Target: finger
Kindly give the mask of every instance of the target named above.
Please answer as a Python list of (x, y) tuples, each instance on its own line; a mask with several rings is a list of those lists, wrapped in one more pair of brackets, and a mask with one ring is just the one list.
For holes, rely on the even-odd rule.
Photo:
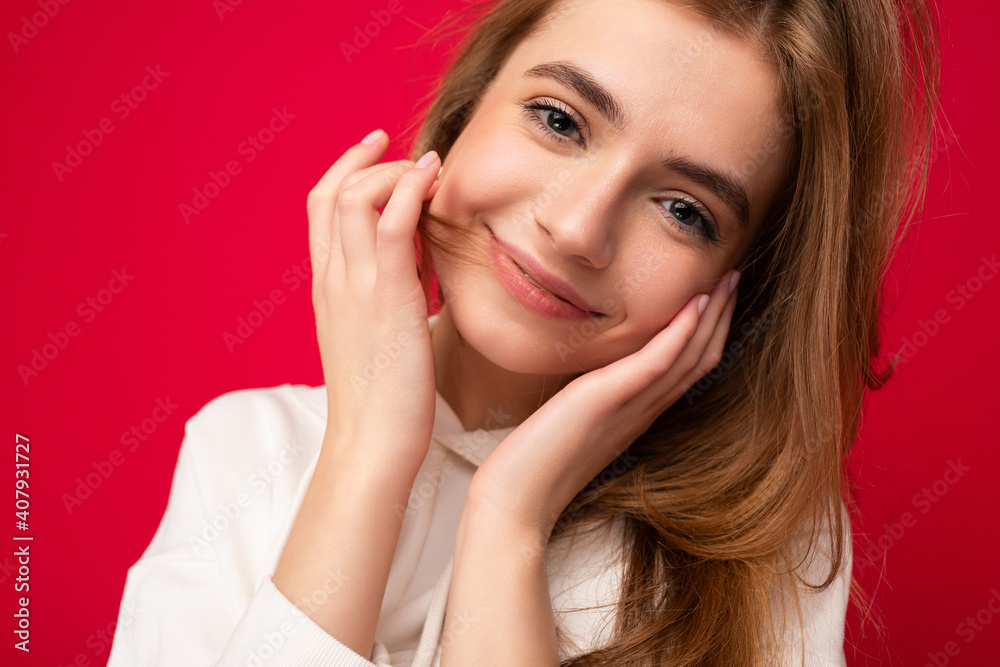
[(613, 395), (621, 396), (627, 400), (641, 393), (673, 368), (677, 360), (697, 330), (699, 318), (698, 303), (703, 294), (696, 294), (674, 315), (669, 324), (660, 331), (641, 350), (585, 375), (595, 375), (601, 382), (614, 384)]
[(384, 277), (390, 284), (418, 284), (414, 239), (417, 225), (422, 212), (423, 201), (431, 190), (439, 173), (439, 157), (436, 151), (428, 151), (400, 180), (386, 205), (377, 227), (377, 260), (380, 279)]
[[(338, 266), (341, 276), (344, 271), (344, 264), (341, 232), (339, 218), (337, 212), (336, 197), (329, 205), (324, 207), (325, 211), (332, 211), (332, 221), (329, 226), (330, 232), (329, 243), (325, 249), (327, 260)], [(394, 168), (398, 169), (400, 164), (412, 164), (412, 161), (404, 160), (399, 160), (386, 163), (379, 163), (347, 174), (337, 186), (337, 197), (354, 184), (370, 174), (383, 172)]]
[(336, 203), (336, 227), (339, 228), (346, 274), (354, 279), (373, 278), (376, 271), (376, 232), (380, 217), (379, 210), (387, 204), (401, 178), (412, 166), (412, 162), (404, 161), (385, 169), (371, 171), (349, 186), (342, 187)]
[[(314, 210), (316, 215), (327, 215), (327, 212), (332, 211), (332, 222), (329, 226), (331, 236), (314, 241), (311, 248), (311, 255), (314, 266), (325, 266), (329, 271), (331, 266), (339, 267), (339, 273), (343, 274), (344, 264), (341, 237), (339, 230), (339, 218), (337, 214), (336, 199), (327, 205), (318, 206)], [(381, 163), (347, 174), (341, 182), (337, 192), (341, 192), (369, 174), (383, 171), (405, 162), (412, 165), (412, 161), (401, 160), (387, 163)], [(314, 270), (314, 275), (323, 275), (323, 272)]]
[(428, 192), (423, 198), (424, 201), (427, 201), (433, 198), (436, 194), (440, 187), (440, 180), (435, 180)]
[(351, 173), (346, 176), (341, 183), (340, 188), (341, 192), (365, 178), (368, 175), (388, 170), (403, 168), (407, 169), (415, 163), (411, 160), (401, 159), (393, 161), (379, 163)]
[(339, 231), (334, 231), (335, 217), (334, 206), (341, 183), (348, 174), (377, 163), (384, 153), (388, 145), (387, 136), (382, 131), (372, 144), (356, 144), (346, 150), (343, 154), (327, 171), (310, 191), (307, 197), (307, 210), (309, 222), (309, 240), (310, 256), (314, 263), (314, 273), (319, 269), (325, 270), (329, 258), (333, 253), (334, 243), (339, 246)]
[(720, 319), (730, 298), (729, 287), (734, 271), (726, 271), (720, 278), (710, 294), (709, 302), (699, 320), (697, 329), (689, 343), (676, 362), (673, 371), (664, 375), (663, 389), (669, 390), (670, 385), (676, 384), (691, 373), (701, 371), (702, 375), (713, 369), (714, 365), (704, 368), (706, 350), (717, 330)]
[(682, 395), (698, 382), (708, 373), (715, 369), (722, 360), (737, 299), (737, 292), (735, 288), (727, 301), (716, 327), (699, 364), (685, 375), (676, 386), (674, 401)]

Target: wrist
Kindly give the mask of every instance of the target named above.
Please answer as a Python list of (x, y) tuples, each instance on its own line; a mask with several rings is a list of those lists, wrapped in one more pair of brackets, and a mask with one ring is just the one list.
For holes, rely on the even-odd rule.
[(471, 542), (479, 544), (486, 542), (494, 544), (501, 550), (513, 548), (523, 556), (544, 558), (545, 549), (554, 524), (529, 515), (512, 511), (487, 501), (481, 496), (470, 489), (460, 520), (458, 534), (456, 540), (456, 550)]
[(352, 477), (359, 485), (372, 484), (384, 487), (388, 484), (411, 486), (426, 457), (429, 446), (429, 440), (425, 443), (416, 443), (402, 447), (398, 446), (386, 447), (387, 442), (399, 442), (398, 438), (369, 434), (359, 437), (350, 437), (328, 430), (323, 439), (317, 467), (352, 471)]

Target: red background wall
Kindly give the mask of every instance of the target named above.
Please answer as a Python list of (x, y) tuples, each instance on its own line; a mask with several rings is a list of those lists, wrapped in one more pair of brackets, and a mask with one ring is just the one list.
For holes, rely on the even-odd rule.
[[(0, 152), (0, 270), (3, 328), (0, 357), (3, 511), (0, 560), (0, 662), (9, 665), (104, 665), (127, 568), (142, 554), (162, 516), (185, 421), (210, 399), (233, 389), (292, 383), (322, 384), (308, 280), (292, 278), (307, 258), (306, 193), (344, 149), (378, 126), (393, 137), (387, 160), (406, 156), (399, 134), (443, 61), (447, 47), (408, 49), (446, 10), (462, 4), (411, 0), (349, 62), (339, 47), (388, 2), (314, 3), (307, 7), (259, 2), (63, 3), (47, 22), (36, 16), (47, 0), (9, 0), (0, 7)], [(853, 468), (859, 476), (867, 544), (857, 542), (879, 565), (855, 565), (874, 598), (886, 636), (862, 629), (856, 610), (848, 618), (852, 665), (993, 665), (1000, 650), (1000, 619), (988, 609), (991, 594), (1000, 600), (1000, 540), (997, 536), (997, 333), (1000, 281), (984, 262), (997, 256), (1000, 234), (989, 198), (996, 177), (998, 61), (993, 33), (999, 14), (992, 2), (944, 0), (944, 111), (954, 131), (941, 135), (924, 217), (894, 265), (895, 308), (886, 324), (886, 350), (911, 356), (887, 388), (869, 397)], [(11, 648), (15, 594), (13, 497), (16, 432), (30, 436), (30, 499), (32, 652), (27, 657)], [(228, 348), (225, 335), (276, 289), (284, 299), (245, 340)], [(231, 163), (234, 171), (199, 213), (186, 220), (179, 209)], [(68, 164), (67, 147), (99, 134), (104, 135), (90, 154)], [(245, 142), (268, 126), (277, 109), (285, 118), (258, 149)], [(51, 357), (39, 373), (22, 378), (18, 366), (30, 367), (36, 350)], [(144, 84), (133, 107), (120, 97)], [(76, 490), (96, 470), (98, 488)], [(73, 167), (57, 174), (55, 160)], [(42, 28), (26, 28), (33, 15)]]

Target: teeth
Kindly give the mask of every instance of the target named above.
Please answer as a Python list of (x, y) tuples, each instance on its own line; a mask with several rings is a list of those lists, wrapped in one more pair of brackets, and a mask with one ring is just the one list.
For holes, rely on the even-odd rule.
[(543, 288), (522, 268), (516, 264), (515, 265), (521, 272), (530, 282), (544, 291), (548, 291)]
[(563, 302), (568, 304), (573, 305), (572, 303), (560, 296), (553, 294), (543, 287), (536, 282), (528, 273), (515, 262), (515, 265), (528, 280), (534, 285), (551, 296)]
[(557, 295), (553, 294), (546, 289), (540, 285), (527, 273), (518, 266), (524, 276), (534, 285), (546, 293), (555, 298), (566, 303), (571, 303), (563, 298)]

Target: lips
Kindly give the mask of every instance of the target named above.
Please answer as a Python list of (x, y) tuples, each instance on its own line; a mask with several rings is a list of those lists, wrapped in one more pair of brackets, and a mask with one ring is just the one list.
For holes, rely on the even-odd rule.
[(487, 225), (490, 235), (507, 253), (510, 257), (512, 262), (527, 276), (528, 280), (552, 296), (581, 310), (597, 316), (606, 315), (592, 306), (567, 283), (551, 273), (526, 253), (515, 246), (500, 240)]

